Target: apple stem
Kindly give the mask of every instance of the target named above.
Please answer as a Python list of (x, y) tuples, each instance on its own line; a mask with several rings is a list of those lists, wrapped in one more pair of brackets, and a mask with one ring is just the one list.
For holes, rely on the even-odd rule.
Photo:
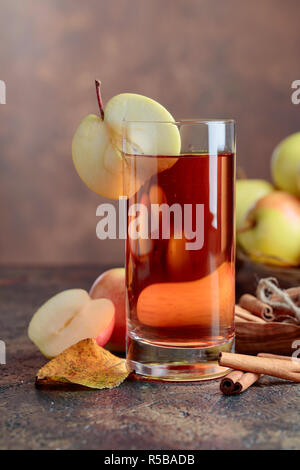
[(104, 112), (102, 99), (101, 92), (101, 81), (97, 80), (95, 80), (96, 90), (97, 98), (100, 111), (101, 119), (104, 120)]

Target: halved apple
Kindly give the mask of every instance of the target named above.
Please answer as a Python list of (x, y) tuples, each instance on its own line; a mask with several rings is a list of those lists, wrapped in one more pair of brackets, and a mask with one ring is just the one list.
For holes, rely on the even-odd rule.
[[(152, 156), (175, 156), (180, 153), (181, 143), (180, 134), (172, 116), (163, 106), (151, 99), (141, 95), (129, 93), (120, 94), (112, 98), (107, 104), (104, 111), (100, 91), (100, 83), (96, 81), (98, 101), (100, 108), (100, 116), (90, 114), (82, 120), (73, 138), (72, 149), (73, 161), (78, 174), (87, 186), (96, 193), (109, 198), (116, 199), (120, 196), (129, 194), (124, 194), (123, 181), (123, 171), (122, 140), (124, 120), (131, 121), (139, 121), (139, 123), (131, 126), (129, 134), (125, 140), (125, 153)], [(170, 167), (176, 162), (176, 158), (162, 158), (158, 159), (144, 158), (140, 165), (135, 185), (129, 191), (137, 191), (142, 184), (154, 174)], [(164, 124), (160, 125), (152, 121), (163, 122)], [(125, 172), (127, 168), (125, 160), (124, 165)]]
[(96, 338), (99, 345), (104, 346), (109, 340), (113, 330), (115, 321), (115, 309), (113, 303), (108, 299), (103, 299), (91, 300), (87, 292), (81, 289), (70, 289), (54, 296), (41, 306), (34, 315), (29, 325), (28, 331), (28, 335), (31, 340), (47, 358), (54, 358), (69, 347), (84, 339), (91, 338)]

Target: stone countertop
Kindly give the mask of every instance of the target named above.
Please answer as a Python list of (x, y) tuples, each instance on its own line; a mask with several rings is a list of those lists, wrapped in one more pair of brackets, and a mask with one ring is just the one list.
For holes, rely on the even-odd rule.
[(34, 388), (35, 373), (46, 361), (33, 344), (28, 340), (26, 329), (33, 312), (49, 297), (64, 289), (78, 287), (88, 289), (93, 281), (106, 267), (0, 267), (0, 295), (1, 303), (0, 326), (0, 340), (5, 341), (7, 354), (6, 365), (0, 365), (0, 449), (104, 449), (108, 450), (135, 449), (300, 449), (300, 416), (299, 409), (300, 385), (266, 377), (239, 396), (225, 397), (220, 394), (218, 381), (179, 384), (138, 381), (133, 378), (125, 382), (118, 388), (100, 391), (78, 390), (42, 390)]

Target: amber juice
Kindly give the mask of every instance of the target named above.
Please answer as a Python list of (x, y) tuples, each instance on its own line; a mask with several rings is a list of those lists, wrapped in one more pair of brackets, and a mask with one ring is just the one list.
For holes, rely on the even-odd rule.
[[(133, 205), (142, 204), (147, 209), (139, 221), (140, 237), (131, 237), (130, 228), (126, 246), (126, 262), (128, 331), (129, 339), (137, 340), (159, 346), (181, 348), (205, 348), (220, 345), (230, 341), (233, 335), (234, 293), (234, 154), (225, 154), (211, 155), (207, 154), (186, 154), (179, 157), (126, 155), (126, 162), (133, 179), (143, 181), (146, 172), (153, 173), (128, 200), (128, 215)], [(180, 217), (170, 210), (169, 220), (163, 218), (162, 210), (156, 216), (159, 221), (159, 230), (151, 233), (151, 215), (159, 210), (164, 203), (166, 209), (174, 204), (180, 206), (182, 215), (180, 232)], [(184, 219), (188, 216), (194, 234), (197, 227), (200, 240), (188, 240), (184, 230)], [(163, 220), (169, 224), (169, 238), (163, 238)], [(132, 215), (127, 218), (129, 227), (133, 219)], [(168, 162), (165, 170), (159, 171), (164, 165), (164, 161)], [(147, 236), (141, 225), (145, 223)], [(202, 209), (197, 212), (197, 207)]]

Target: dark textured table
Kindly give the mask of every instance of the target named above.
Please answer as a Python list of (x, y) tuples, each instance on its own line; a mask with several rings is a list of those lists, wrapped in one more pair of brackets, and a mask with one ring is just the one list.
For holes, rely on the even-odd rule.
[(33, 344), (28, 340), (26, 329), (33, 312), (51, 295), (68, 288), (80, 287), (88, 289), (95, 278), (104, 268), (89, 267), (47, 268), (0, 268), (0, 296), (1, 302), (0, 339), (6, 343), (7, 355), (6, 365), (0, 365), (0, 449), (217, 449), (300, 449), (299, 385), (265, 377), (243, 394), (235, 397), (224, 397), (220, 394), (218, 381), (189, 384), (156, 383), (128, 380), (117, 389), (99, 391), (77, 390), (37, 390), (34, 385), (35, 373), (46, 361)]

